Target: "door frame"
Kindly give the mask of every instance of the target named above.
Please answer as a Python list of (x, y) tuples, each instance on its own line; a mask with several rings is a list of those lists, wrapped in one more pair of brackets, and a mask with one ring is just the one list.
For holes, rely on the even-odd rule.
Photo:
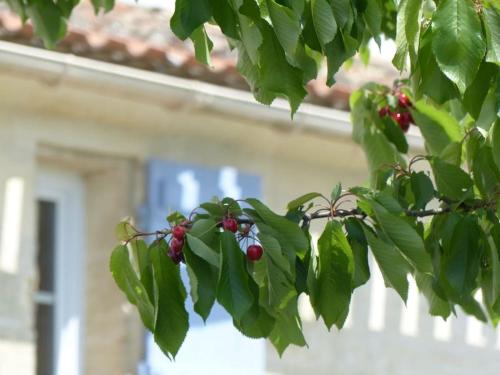
[(56, 203), (54, 264), (55, 273), (54, 292), (55, 298), (54, 321), (54, 361), (55, 375), (80, 375), (84, 373), (83, 366), (84, 300), (84, 285), (85, 263), (84, 251), (85, 247), (85, 190), (83, 178), (78, 174), (60, 170), (42, 168), (38, 170), (36, 186), (36, 200), (46, 200)]

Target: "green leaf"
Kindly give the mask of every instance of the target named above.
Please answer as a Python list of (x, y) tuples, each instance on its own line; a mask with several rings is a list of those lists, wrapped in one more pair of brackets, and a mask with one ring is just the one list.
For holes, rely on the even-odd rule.
[(205, 203), (200, 204), (200, 207), (206, 211), (212, 216), (221, 218), (224, 216), (225, 212), (224, 208), (220, 205), (220, 204), (207, 202)]
[(217, 228), (217, 224), (215, 220), (210, 218), (211, 219), (199, 219), (194, 222), (189, 230), (190, 235), (199, 239), (209, 246), (213, 251), (218, 251), (219, 247), (219, 241), (217, 236), (218, 232)]
[(485, 323), (487, 322), (487, 318), (481, 306), (478, 301), (475, 300), (472, 296), (468, 296), (468, 298), (463, 301), (462, 300), (459, 304), (464, 311), (468, 314), (473, 316), (480, 321), (484, 322)]
[(384, 134), (390, 142), (394, 144), (399, 152), (403, 153), (407, 153), (409, 148), (407, 140), (405, 134), (402, 130), (393, 119), (389, 117), (379, 118), (377, 113), (375, 116), (376, 121), (382, 124), (382, 130)]
[(462, 136), (460, 126), (456, 120), (448, 113), (444, 111), (425, 103), (425, 101), (421, 100), (415, 103), (416, 110), (412, 110), (412, 114), (425, 140), (427, 148), (432, 155), (440, 155), (443, 149), (447, 147), (452, 142), (460, 143)]
[(287, 347), (291, 344), (299, 346), (303, 346), (307, 345), (302, 332), (302, 328), (300, 318), (298, 314), (296, 300), (292, 300), (285, 311), (279, 314), (276, 318), (276, 322), (275, 326), (269, 335), (269, 339), (275, 347), (279, 354), (281, 356)]
[(208, 246), (202, 241), (198, 238), (189, 233), (186, 233), (186, 238), (189, 245), (192, 251), (198, 256), (203, 259), (210, 264), (218, 268), (220, 264), (220, 258), (218, 253), (214, 250)]
[[(249, 205), (253, 207), (263, 222), (271, 227), (280, 234), (284, 238), (278, 238), (279, 241), (286, 240), (286, 243), (290, 245), (290, 249), (285, 250), (292, 251), (298, 255), (303, 255), (309, 247), (307, 239), (298, 225), (282, 216), (276, 214), (258, 200), (253, 198), (245, 200)], [(256, 226), (260, 226), (258, 222)]]
[(490, 89), (482, 105), (481, 110), (478, 117), (476, 122), (476, 126), (483, 129), (487, 131), (491, 128), (492, 124), (500, 118), (500, 76), (497, 77), (497, 83), (491, 85)]
[(325, 45), (333, 40), (337, 32), (337, 24), (333, 12), (332, 8), (327, 0), (311, 0), (311, 9), (314, 26), (316, 33), (321, 45)]
[(322, 47), (315, 30), (314, 21), (312, 16), (311, 3), (309, 0), (306, 4), (302, 21), (303, 26), (302, 37), (304, 40), (304, 44), (312, 50), (319, 52), (322, 52)]
[[(234, 326), (244, 335), (251, 338), (267, 338), (270, 334), (275, 324), (275, 318), (268, 313), (264, 308), (260, 307), (257, 300), (248, 312), (238, 321), (233, 319)], [(254, 289), (254, 295), (258, 295), (258, 288), (255, 283), (251, 283), (251, 288)]]
[(211, 63), (210, 54), (213, 47), (213, 43), (212, 42), (206, 33), (205, 28), (201, 26), (194, 30), (190, 37), (193, 42), (195, 50), (195, 56), (197, 61), (204, 64), (210, 65)]
[(413, 193), (415, 197), (414, 209), (425, 209), (426, 205), (434, 198), (435, 194), (434, 187), (430, 177), (423, 172), (412, 172), (410, 178), (411, 188)]
[(176, 0), (175, 5), (175, 11), (170, 21), (170, 27), (177, 37), (183, 40), (187, 39), (193, 32), (212, 17), (212, 12), (209, 0)]
[(107, 12), (114, 8), (115, 2), (114, 0), (91, 0), (92, 3), (94, 7), (95, 12), (98, 13), (100, 9), (102, 9), (106, 12)]
[(257, 236), (262, 246), (265, 253), (281, 271), (285, 272), (287, 275), (292, 276), (290, 264), (287, 257), (283, 253), (281, 247), (277, 239), (265, 233), (260, 232)]
[(449, 295), (457, 302), (466, 301), (476, 286), (476, 278), (479, 271), (481, 251), (479, 245), (480, 233), (480, 229), (477, 223), (477, 219), (471, 216), (466, 216), (461, 218), (455, 226), (451, 239), (443, 244), (443, 254), (441, 260), (441, 267), (440, 280)]
[(491, 62), (496, 64), (500, 64), (500, 5), (497, 1), (493, 0), (484, 1), (483, 15), (484, 19), (484, 23), (483, 24), (485, 29), (487, 48), (486, 61)]
[(56, 43), (65, 35), (67, 28), (66, 21), (63, 17), (61, 10), (54, 2), (42, 0), (31, 0), (26, 8), (27, 15), (31, 18), (36, 34), (42, 38), (45, 45), (49, 48), (54, 48)]
[(150, 249), (154, 275), (157, 288), (155, 295), (157, 296), (155, 315), (154, 337), (155, 341), (163, 352), (168, 355), (176, 356), (186, 336), (189, 326), (189, 321), (188, 314), (185, 308), (186, 292), (180, 276), (180, 268), (167, 255), (168, 245), (162, 241)]
[(318, 266), (318, 258), (312, 251), (308, 267), (307, 277), (306, 280), (307, 294), (309, 297), (310, 303), (315, 313), (317, 319), (319, 318), (318, 303), (318, 297), (319, 299), (318, 290), (318, 280), (317, 276)]
[(257, 85), (254, 89), (256, 99), (265, 104), (271, 104), (276, 97), (282, 97), (287, 99), (289, 103), (293, 115), (297, 110), (299, 105), (305, 97), (307, 93), (303, 86), (303, 71), (289, 64), (282, 48), (272, 29), (269, 25), (262, 23), (260, 30), (262, 37), (262, 43), (259, 48), (258, 74), (259, 74)]
[(295, 54), (301, 31), (299, 19), (293, 10), (285, 6), (279, 4), (274, 0), (266, 0), (266, 2), (271, 20), (274, 27), (274, 30), (279, 41), (285, 52), (291, 56)]
[(202, 318), (205, 322), (208, 317), (215, 301), (218, 275), (218, 269), (212, 266), (207, 262), (195, 254), (188, 245), (183, 248), (183, 253), (186, 263), (187, 270), (190, 282), (190, 294), (194, 305), (194, 309)]
[(405, 26), (405, 35), (407, 39), (408, 49), (412, 61), (415, 61), (418, 50), (418, 46), (420, 30), (420, 20), (422, 13), (422, 0), (409, 0), (405, 8)]
[(262, 45), (263, 39), (262, 35), (260, 31), (255, 22), (251, 19), (239, 13), (239, 20), (242, 46), (240, 46), (240, 60), (243, 55), (247, 55), (251, 63), (254, 65), (258, 63), (258, 48)]
[(364, 132), (361, 145), (364, 151), (369, 166), (372, 186), (376, 186), (379, 179), (380, 173), (387, 169), (392, 165), (400, 161), (399, 156), (395, 148), (380, 131), (373, 126), (369, 126)]
[(11, 11), (15, 13), (21, 18), (22, 22), (25, 22), (27, 18), (26, 11), (26, 5), (24, 1), (25, 0), (5, 0), (8, 5)]
[(143, 240), (132, 240), (130, 244), (133, 256), (137, 265), (138, 273), (141, 282), (144, 286), (147, 291), (149, 297), (151, 301), (154, 301), (154, 281), (152, 267), (150, 259), (148, 246), (146, 244)]
[(324, 46), (324, 53), (327, 58), (327, 66), (328, 70), (327, 75), (327, 85), (332, 86), (335, 82), (334, 76), (345, 61), (354, 56), (359, 46), (359, 42), (349, 35), (338, 32), (333, 40)]
[(364, 234), (362, 225), (360, 220), (352, 217), (346, 220), (345, 225), (347, 233), (347, 238), (353, 252), (354, 258), (353, 288), (356, 288), (366, 283), (370, 277), (370, 272), (368, 260), (368, 245)]
[(421, 93), (426, 95), (437, 103), (440, 104), (444, 103), (449, 100), (460, 96), (457, 86), (442, 72), (437, 63), (432, 48), (432, 44), (433, 36), (431, 28), (428, 28), (421, 36), (419, 47), (416, 71), (414, 74), (416, 79), (420, 75), (420, 87)]
[(419, 273), (417, 272), (415, 275), (415, 279), (419, 290), (426, 298), (428, 302), (429, 308), (429, 314), (436, 316), (440, 316), (445, 319), (451, 314), (452, 308), (450, 303), (439, 296), (434, 290), (433, 285), (434, 281), (431, 275)]
[(137, 233), (136, 231), (126, 219), (125, 221), (123, 221), (119, 222), (115, 228), (115, 235), (118, 240), (122, 241), (126, 241), (130, 239), (131, 237)]
[(491, 138), (492, 150), (493, 158), (496, 164), (498, 169), (500, 169), (500, 121), (496, 121), (491, 130)]
[(486, 44), (483, 37), (480, 19), (475, 10), (473, 1), (468, 0), (441, 0), (433, 17), (432, 27), (434, 38), (432, 44), (433, 49), (438, 65), (446, 76), (458, 86), (459, 90), (463, 93), (473, 80), (478, 70), (486, 51)]
[(498, 66), (484, 62), (480, 66), (479, 70), (474, 80), (464, 93), (463, 102), (464, 107), (471, 115), (474, 119), (478, 119), (486, 97), (497, 75)]
[(342, 185), (340, 182), (336, 184), (332, 190), (330, 197), (331, 201), (334, 202), (341, 196), (342, 192)]
[(445, 162), (437, 158), (430, 159), (430, 161), (438, 191), (441, 194), (448, 198), (459, 201), (466, 198), (470, 198), (472, 195), (472, 189), (473, 183), (469, 175), (459, 167)]
[(374, 210), (376, 217), (378, 223), (387, 236), (408, 260), (411, 265), (421, 273), (430, 273), (432, 270), (431, 260), (425, 249), (424, 243), (422, 239), (415, 229), (406, 221), (402, 218), (391, 213), (384, 207), (373, 201), (371, 204)]
[(371, 194), (375, 197), (377, 202), (381, 205), (388, 211), (393, 214), (399, 215), (403, 213), (402, 208), (398, 200), (391, 195), (393, 194), (390, 188), (389, 188), (382, 191)]
[(382, 15), (381, 3), (378, 1), (367, 1), (367, 5), (365, 10), (363, 13), (363, 17), (370, 32), (372, 36), (379, 46), (381, 42), (380, 38), (381, 30), (381, 26), (383, 14)]
[(343, 29), (347, 24), (352, 22), (353, 18), (353, 13), (352, 15), (353, 10), (352, 5), (350, 0), (336, 0), (334, 1), (330, 1), (331, 6), (333, 10), (333, 13), (336, 19), (337, 23), (339, 29)]
[(254, 272), (254, 277), (260, 288), (259, 302), (261, 306), (265, 307), (270, 314), (274, 315), (285, 308), (291, 299), (298, 295), (293, 284), (290, 279), (290, 271), (283, 268), (283, 263), (279, 267), (273, 260), (276, 256), (278, 252), (281, 253), (281, 248), (274, 248), (268, 244), (267, 248), (264, 247), (264, 252), (261, 259), (253, 264)]
[(494, 235), (500, 242), (500, 225), (496, 224), (496, 229), (499, 233), (495, 233), (495, 226), (491, 232), (491, 236), (484, 235), (482, 239), (485, 243), (485, 250), (484, 258), (485, 256), (487, 266), (481, 268), (481, 278), (483, 297), (486, 306), (492, 318), (494, 324), (497, 324), (500, 319), (498, 308), (498, 303), (500, 295), (500, 264), (499, 253), (500, 247), (498, 247), (494, 240)]
[(397, 18), (396, 45), (396, 53), (392, 61), (393, 65), (400, 71), (404, 70), (406, 64), (406, 60), (408, 55), (408, 41), (406, 35), (406, 16), (407, 14), (406, 9), (408, 5), (409, 0), (401, 0), (398, 5)]
[(239, 39), (238, 24), (238, 17), (236, 13), (230, 4), (227, 0), (210, 0), (212, 5), (213, 16), (215, 21), (220, 27), (222, 32), (228, 37), (234, 39)]
[(343, 325), (347, 316), (353, 287), (354, 259), (352, 250), (343, 232), (342, 226), (337, 221), (329, 221), (326, 226), (324, 231), (318, 241), (318, 250), (319, 256), (317, 285), (318, 291), (316, 303), (318, 310), (329, 330), (334, 323), (340, 329)]
[(321, 194), (316, 192), (312, 192), (303, 195), (293, 200), (288, 203), (287, 208), (289, 211), (294, 210), (296, 209), (315, 198), (320, 197), (323, 195)]
[(184, 215), (177, 211), (176, 211), (169, 214), (166, 219), (168, 223), (172, 226), (178, 225), (187, 219), (186, 218)]
[(221, 262), (217, 293), (217, 298), (219, 302), (235, 320), (239, 321), (249, 311), (252, 306), (254, 301), (254, 297), (249, 288), (249, 278), (245, 266), (245, 258), (239, 246), (233, 233), (226, 231), (220, 234), (221, 238)]
[(127, 297), (128, 301), (137, 307), (143, 323), (150, 331), (154, 331), (155, 312), (154, 307), (143, 284), (139, 280), (130, 262), (128, 248), (124, 245), (119, 245), (113, 250), (110, 261), (110, 270), (117, 285), (123, 291)]
[(221, 203), (225, 210), (231, 215), (236, 215), (234, 216), (241, 214), (241, 208), (238, 202), (234, 199), (229, 197), (226, 197), (222, 199)]
[(395, 289), (402, 299), (406, 302), (408, 295), (408, 290), (409, 284), (407, 278), (407, 274), (410, 268), (407, 262), (393, 245), (372, 233), (369, 229), (363, 227), (366, 238), (371, 250), (384, 278), (386, 285)]
[(456, 166), (460, 166), (462, 163), (462, 142), (458, 143), (456, 142), (452, 142), (445, 147), (439, 155), (439, 158), (448, 163), (452, 164)]
[(500, 189), (500, 171), (497, 167), (493, 159), (493, 155), (492, 148), (487, 145), (478, 148), (474, 156), (472, 169), (473, 177), (475, 183), (484, 199), (487, 199), (494, 194), (494, 192)]

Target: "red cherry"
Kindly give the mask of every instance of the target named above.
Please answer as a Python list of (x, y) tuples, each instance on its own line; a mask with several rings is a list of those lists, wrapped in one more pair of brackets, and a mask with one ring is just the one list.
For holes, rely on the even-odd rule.
[(229, 231), (233, 232), (233, 233), (237, 232), (238, 228), (238, 226), (237, 222), (234, 218), (230, 217), (226, 217), (223, 221), (223, 229)]
[(408, 120), (409, 123), (414, 124), (415, 124), (412, 114), (409, 112), (407, 112)]
[(398, 112), (393, 112), (392, 114), (391, 112), (391, 117), (397, 122), (399, 123), (397, 124), (400, 124), (402, 120), (402, 113)]
[(412, 106), (412, 104), (410, 100), (406, 94), (402, 93), (401, 92), (398, 96), (398, 102), (400, 107), (404, 108), (408, 108)]
[(408, 112), (398, 112), (393, 114), (392, 113), (392, 117), (398, 124), (403, 131), (403, 132), (407, 132), (409, 128), (412, 118), (411, 114)]
[(402, 114), (403, 116), (403, 120), (401, 124), (400, 125), (401, 129), (406, 133), (409, 129), (410, 125), (412, 121), (412, 117), (410, 113), (408, 112)]
[(247, 249), (246, 253), (249, 260), (253, 261), (257, 261), (262, 257), (263, 253), (263, 248), (259, 245), (250, 245)]
[(174, 237), (173, 237), (170, 242), (170, 246), (171, 250), (175, 253), (179, 253), (183, 251), (182, 250), (184, 242), (183, 240), (180, 240)]
[(175, 226), (172, 230), (172, 236), (177, 239), (179, 240), (183, 240), (186, 232), (186, 228), (182, 226), (178, 225), (179, 226)]
[(378, 113), (381, 118), (386, 116), (391, 113), (390, 108), (389, 106), (385, 106), (385, 107), (380, 108), (378, 112)]

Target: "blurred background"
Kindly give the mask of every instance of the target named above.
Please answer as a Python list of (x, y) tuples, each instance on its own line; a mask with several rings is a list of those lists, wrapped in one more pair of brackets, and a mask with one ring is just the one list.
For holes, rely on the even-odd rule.
[[(369, 67), (356, 59), (337, 75), (337, 84), (330, 90), (321, 79), (310, 84), (307, 101), (291, 122), (287, 103), (279, 101), (269, 108), (255, 102), (235, 67), (235, 57), (216, 28), (208, 31), (215, 45), (210, 68), (196, 63), (191, 43), (178, 41), (167, 28), (174, 1), (119, 1), (113, 13), (96, 16), (89, 2), (84, 0), (70, 20), (68, 35), (53, 52), (45, 50), (29, 24), (24, 24), (0, 1), (0, 375), (161, 374), (258, 374), (497, 374), (500, 342), (494, 329), (460, 316), (446, 322), (428, 316), (426, 303), (413, 287), (406, 308), (392, 290), (385, 288), (381, 274), (373, 267), (371, 282), (356, 291), (345, 330), (328, 332), (322, 322), (317, 322), (306, 298), (299, 302), (309, 348), (288, 348), (281, 360), (268, 342), (245, 338), (233, 328), (230, 318), (217, 306), (206, 325), (193, 316), (188, 337), (175, 362), (169, 362), (155, 346), (151, 337), (145, 332), (135, 310), (116, 287), (108, 269), (108, 258), (115, 243), (114, 226), (122, 218), (130, 215), (143, 230), (163, 229), (168, 210), (188, 211), (214, 196), (259, 197), (280, 213), (288, 201), (310, 190), (328, 194), (337, 181), (347, 187), (366, 182), (367, 171), (363, 152), (350, 140), (348, 95), (367, 80), (390, 84), (398, 75), (389, 64), (395, 48), (389, 43), (373, 48)], [(414, 129), (407, 135), (416, 154), (423, 145)]]

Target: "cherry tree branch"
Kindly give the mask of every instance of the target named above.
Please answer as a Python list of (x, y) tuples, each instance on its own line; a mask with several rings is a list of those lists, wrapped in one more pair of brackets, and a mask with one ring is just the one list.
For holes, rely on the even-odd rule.
[[(440, 215), (453, 212), (471, 212), (482, 209), (494, 209), (497, 203), (495, 199), (490, 200), (479, 200), (469, 204), (461, 203), (454, 204), (447, 200), (441, 200), (446, 202), (446, 206), (437, 209), (417, 210), (405, 210), (404, 214), (409, 217), (417, 218), (421, 218)], [(311, 221), (319, 219), (327, 219), (353, 217), (359, 217), (364, 220), (367, 216), (365, 212), (358, 208), (348, 209), (322, 210), (309, 214), (304, 214), (302, 218), (302, 227), (309, 225)], [(126, 241), (126, 245), (131, 241), (140, 237), (155, 236), (161, 239), (166, 237), (171, 231), (169, 228), (152, 232), (142, 232), (138, 231)], [(256, 223), (248, 217), (242, 218), (235, 217), (238, 224), (243, 224), (251, 226)], [(189, 228), (192, 225), (192, 221), (187, 221), (182, 225)], [(223, 222), (219, 222), (216, 227), (221, 227)]]

